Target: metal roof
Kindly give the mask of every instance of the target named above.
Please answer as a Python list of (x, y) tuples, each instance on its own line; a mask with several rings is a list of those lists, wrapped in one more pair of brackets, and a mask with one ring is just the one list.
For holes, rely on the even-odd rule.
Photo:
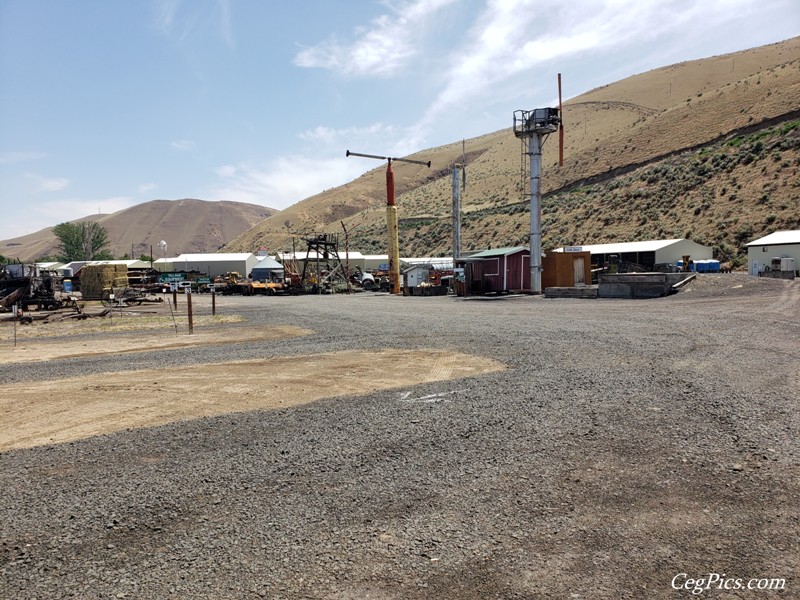
[(118, 260), (90, 261), (86, 264), (93, 265), (124, 265), (130, 268), (145, 268), (150, 266), (150, 261), (141, 261), (137, 259), (120, 259)]
[(400, 257), (400, 261), (406, 263), (410, 265), (421, 264), (444, 263), (452, 263), (452, 257)]
[[(593, 254), (607, 254), (618, 253), (641, 252), (650, 252), (660, 250), (679, 242), (686, 241), (691, 241), (683, 238), (678, 239), (638, 241), (634, 242), (608, 243), (604, 244), (584, 245), (580, 246), (581, 250)], [(564, 247), (553, 250), (556, 252), (564, 252)]]
[(530, 252), (528, 248), (523, 246), (516, 246), (514, 247), (507, 247), (492, 249), (490, 249), (473, 254), (463, 258), (465, 259), (482, 258), (486, 258), (500, 256), (505, 256), (522, 251)]
[(415, 267), (413, 266), (423, 266), (437, 270), (449, 270), (453, 268), (453, 259), (450, 257), (429, 257), (407, 258), (400, 258), (401, 266)]
[(253, 269), (262, 269), (283, 270), (284, 266), (273, 258), (266, 256), (259, 260), (259, 262), (254, 265)]
[(173, 262), (190, 261), (200, 262), (198, 261), (209, 262), (236, 261), (248, 260), (256, 255), (249, 253), (200, 253), (198, 254), (181, 254), (177, 257), (170, 260)]
[[(277, 253), (277, 258), (281, 260), (293, 259), (298, 260), (316, 260), (318, 254), (317, 251), (311, 250), (313, 251), (284, 252)], [(352, 260), (358, 260), (368, 258), (356, 251), (350, 251), (349, 254), (345, 252), (339, 252), (338, 254), (339, 258), (343, 260), (348, 257)], [(319, 255), (320, 260), (324, 260), (324, 253)], [(333, 257), (333, 253), (328, 253), (329, 259)]]
[(748, 243), (747, 246), (785, 245), (794, 244), (800, 244), (800, 230), (787, 230), (783, 231), (778, 231)]

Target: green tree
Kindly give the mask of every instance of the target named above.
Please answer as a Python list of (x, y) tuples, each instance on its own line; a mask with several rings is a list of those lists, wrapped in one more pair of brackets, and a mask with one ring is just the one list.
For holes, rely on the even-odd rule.
[(0, 256), (0, 264), (7, 264), (9, 261), (5, 256), (1, 255)]
[(106, 250), (102, 250), (92, 255), (92, 260), (105, 261), (111, 260), (115, 260), (115, 258), (110, 251)]
[(108, 244), (108, 236), (106, 230), (99, 223), (92, 221), (82, 221), (78, 222), (67, 222), (56, 225), (52, 230), (60, 242), (61, 260), (66, 262), (82, 260), (91, 260), (102, 259), (109, 252), (103, 252), (104, 247)]

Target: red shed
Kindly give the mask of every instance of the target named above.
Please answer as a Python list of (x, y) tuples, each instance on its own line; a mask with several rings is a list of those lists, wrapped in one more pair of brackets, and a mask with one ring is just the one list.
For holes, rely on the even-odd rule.
[(530, 291), (530, 250), (525, 247), (519, 246), (486, 250), (463, 258), (465, 271), (465, 282), (468, 293), (507, 292)]

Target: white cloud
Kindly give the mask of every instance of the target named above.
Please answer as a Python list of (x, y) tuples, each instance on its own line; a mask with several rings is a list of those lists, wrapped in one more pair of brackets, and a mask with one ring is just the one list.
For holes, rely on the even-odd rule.
[(78, 198), (67, 198), (38, 203), (25, 212), (24, 226), (15, 226), (4, 227), (5, 235), (12, 237), (23, 235), (64, 222), (70, 221), (95, 214), (109, 214), (130, 207), (136, 203), (132, 197), (112, 197), (95, 200)]
[(416, 0), (397, 7), (392, 15), (384, 14), (374, 19), (368, 27), (355, 29), (356, 39), (351, 43), (342, 43), (334, 36), (325, 41), (302, 50), (295, 56), (294, 64), (301, 67), (321, 68), (353, 76), (388, 76), (405, 66), (410, 58), (419, 52), (420, 48), (418, 41), (424, 21), (438, 11), (457, 0)]
[(0, 153), (0, 164), (12, 164), (36, 160), (46, 157), (46, 154), (37, 152), (16, 152), (13, 151), (7, 152)]
[(172, 141), (170, 145), (174, 149), (181, 151), (187, 151), (191, 150), (195, 148), (195, 142), (188, 140), (175, 140), (177, 141)]
[[(541, 4), (532, 0), (490, 0), (470, 31), (466, 34), (464, 43), (451, 54), (450, 67), (442, 76), (444, 85), (425, 113), (411, 129), (412, 138), (423, 144), (426, 133), (443, 114), (452, 109), (478, 102), (491, 102), (500, 97), (508, 98), (524, 89), (526, 94), (536, 93), (536, 87), (552, 88), (555, 96), (555, 73), (563, 63), (578, 56), (593, 53), (643, 52), (642, 44), (656, 40), (667, 42), (674, 38), (676, 43), (684, 41), (687, 28), (700, 24), (706, 29), (726, 20), (746, 18), (748, 12), (755, 10), (758, 3), (753, 0), (714, 1), (699, 3), (692, 0), (574, 0), (568, 3), (556, 3), (543, 10)], [(541, 80), (542, 74), (553, 75), (553, 82)], [(664, 46), (659, 44), (658, 53)]]
[(224, 165), (215, 169), (214, 172), (221, 178), (231, 178), (236, 176), (237, 171), (237, 167), (233, 165)]
[(158, 185), (152, 182), (150, 183), (141, 184), (138, 188), (138, 194), (146, 194), (151, 192), (157, 189)]
[(235, 47), (231, 14), (231, 0), (207, 0), (203, 2), (195, 1), (182, 6), (182, 0), (156, 0), (153, 21), (153, 26), (165, 36), (173, 38), (180, 43), (184, 42), (198, 35), (218, 35), (230, 49)]
[(6, 239), (26, 235), (36, 231), (62, 223), (97, 214), (110, 214), (137, 204), (134, 198), (125, 196), (96, 199), (76, 198), (64, 198), (42, 202), (37, 202), (28, 207), (24, 207), (24, 212), (17, 211), (18, 219), (13, 218), (2, 222), (2, 232), (0, 236)]
[(220, 18), (220, 29), (221, 35), (226, 44), (231, 48), (235, 48), (235, 41), (232, 28), (231, 17), (230, 0), (219, 0)]
[(25, 177), (35, 182), (37, 186), (35, 190), (37, 192), (54, 192), (63, 190), (70, 185), (70, 180), (66, 178), (47, 178), (32, 172), (25, 173)]
[(346, 183), (365, 171), (362, 165), (349, 162), (342, 153), (341, 157), (328, 157), (316, 159), (312, 157), (300, 156), (284, 156), (258, 166), (247, 163), (221, 166), (214, 171), (221, 178), (221, 185), (211, 192), (211, 196), (218, 199), (245, 202), (281, 209), (285, 208), (299, 201), (333, 187)]
[(36, 209), (40, 214), (57, 219), (61, 222), (68, 220), (72, 220), (95, 214), (110, 214), (129, 207), (135, 205), (136, 201), (131, 197), (125, 196), (97, 199), (89, 199), (73, 198), (50, 201), (37, 206)]
[(362, 142), (385, 136), (393, 136), (398, 132), (394, 126), (381, 123), (376, 123), (366, 127), (353, 127), (337, 129), (324, 126), (319, 126), (313, 129), (302, 132), (297, 136), (302, 140), (317, 143), (321, 143), (329, 146), (340, 145), (347, 142), (354, 143)]
[(154, 21), (156, 28), (164, 34), (168, 34), (172, 31), (176, 14), (180, 4), (180, 0), (157, 0)]

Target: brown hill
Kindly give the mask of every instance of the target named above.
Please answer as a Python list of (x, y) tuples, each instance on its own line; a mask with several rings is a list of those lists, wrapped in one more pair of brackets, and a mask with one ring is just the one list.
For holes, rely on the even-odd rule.
[[(155, 200), (141, 204), (111, 214), (90, 216), (82, 218), (97, 221), (106, 229), (110, 243), (107, 249), (116, 257), (133, 253), (135, 257), (145, 254), (149, 255), (151, 246), (155, 257), (160, 257), (159, 242), (164, 239), (168, 244), (168, 254), (173, 255), (196, 252), (215, 252), (226, 243), (276, 212), (275, 209), (239, 202), (182, 199), (178, 200)], [(0, 242), (0, 255), (25, 261), (44, 256), (52, 256), (58, 253), (58, 241), (52, 232), (52, 228), (46, 228), (32, 234)]]
[[(564, 103), (566, 131), (564, 167), (557, 167), (555, 138), (545, 145), (543, 161), (544, 244), (550, 246), (634, 240), (663, 235), (686, 236), (739, 253), (744, 234), (737, 223), (749, 223), (753, 236), (798, 225), (797, 167), (796, 129), (788, 124), (800, 117), (800, 37), (755, 49), (667, 66), (594, 89)], [(461, 203), (467, 225), (463, 234), (464, 249), (527, 242), (528, 217), (520, 141), (507, 129), (466, 140), (468, 187)], [(341, 231), (340, 219), (356, 232), (350, 247), (366, 252), (385, 252), (385, 167), (379, 167), (347, 184), (309, 198), (272, 216), (232, 241), (225, 249), (242, 251), (265, 245), (274, 250), (288, 248), (291, 231)], [(398, 210), (401, 220), (400, 251), (406, 255), (450, 254), (451, 162), (462, 159), (460, 142), (419, 152), (411, 157), (432, 161), (431, 169), (395, 162)], [(757, 160), (739, 159), (761, 140)], [(696, 171), (695, 158), (703, 163), (702, 176), (682, 176), (683, 170)], [(578, 203), (576, 190), (584, 190)]]

